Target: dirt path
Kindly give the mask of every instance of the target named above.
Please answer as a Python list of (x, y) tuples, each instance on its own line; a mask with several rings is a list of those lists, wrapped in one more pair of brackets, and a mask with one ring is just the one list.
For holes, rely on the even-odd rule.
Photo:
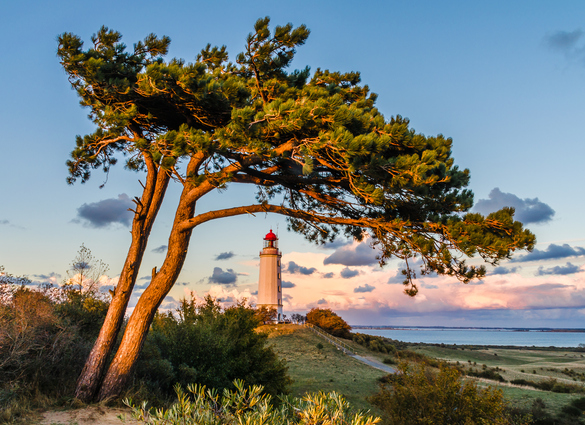
[[(129, 409), (121, 408), (111, 408), (99, 406), (89, 406), (84, 408), (58, 411), (48, 411), (42, 413), (40, 421), (33, 423), (36, 425), (120, 425), (125, 423), (135, 425), (141, 423), (131, 418), (131, 414)], [(126, 415), (126, 421), (122, 422), (118, 417), (120, 415)]]

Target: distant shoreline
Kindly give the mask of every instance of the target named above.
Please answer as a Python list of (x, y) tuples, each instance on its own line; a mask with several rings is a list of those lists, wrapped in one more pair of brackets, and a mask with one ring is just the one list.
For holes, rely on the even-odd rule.
[(395, 330), (408, 330), (412, 331), (421, 330), (492, 330), (510, 332), (546, 332), (569, 333), (585, 333), (585, 328), (517, 328), (495, 327), (460, 327), (438, 326), (380, 326), (358, 325), (351, 325), (352, 330), (363, 329)]

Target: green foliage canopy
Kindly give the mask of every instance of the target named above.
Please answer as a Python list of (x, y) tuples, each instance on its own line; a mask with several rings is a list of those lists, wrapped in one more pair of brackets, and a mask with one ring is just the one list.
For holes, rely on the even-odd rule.
[[(98, 128), (93, 134), (78, 138), (69, 165), (71, 182), (78, 178), (86, 182), (92, 168), (103, 167), (106, 171), (116, 160), (116, 153), (128, 154), (127, 167), (138, 170), (144, 166), (143, 154), (147, 152), (159, 166), (172, 172), (176, 180), (190, 190), (186, 197), (194, 203), (209, 192), (234, 184), (251, 184), (257, 187), (257, 203), (195, 215), (178, 225), (184, 232), (209, 220), (246, 213), (271, 212), (287, 215), (290, 228), (314, 242), (331, 241), (339, 232), (361, 241), (367, 232), (379, 249), (381, 265), (393, 256), (406, 261), (405, 278), (406, 292), (412, 296), (418, 291), (413, 281), (417, 274), (409, 267), (415, 257), (422, 260), (420, 274), (435, 272), (456, 277), (464, 282), (485, 275), (484, 266), (468, 266), (463, 258), (478, 255), (493, 265), (508, 257), (517, 249), (532, 249), (536, 238), (513, 218), (514, 210), (506, 207), (485, 217), (469, 211), (474, 197), (467, 187), (470, 172), (457, 168), (451, 155), (452, 140), (443, 136), (425, 136), (410, 129), (409, 120), (398, 115), (386, 119), (375, 106), (376, 95), (363, 85), (357, 72), (343, 73), (310, 68), (288, 72), (297, 47), (305, 43), (310, 31), (304, 26), (278, 26), (271, 32), (268, 17), (257, 21), (235, 63), (229, 62), (226, 48), (206, 46), (191, 64), (177, 58), (164, 62), (170, 39), (151, 35), (127, 52), (119, 34), (104, 27), (92, 38), (93, 46), (85, 51), (79, 37), (67, 33), (60, 36), (58, 53), (64, 67)], [(189, 160), (189, 167), (180, 167), (180, 162)]]

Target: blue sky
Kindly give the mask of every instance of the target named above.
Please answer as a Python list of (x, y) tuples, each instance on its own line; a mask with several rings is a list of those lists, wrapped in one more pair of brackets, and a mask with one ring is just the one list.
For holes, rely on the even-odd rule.
[[(585, 155), (585, 20), (585, 3), (578, 1), (443, 1), (387, 1), (381, 2), (317, 1), (115, 2), (57, 1), (21, 1), (0, 4), (1, 33), (0, 138), (0, 263), (13, 275), (28, 275), (32, 280), (61, 282), (81, 243), (110, 266), (109, 276), (114, 280), (121, 269), (129, 243), (128, 218), (123, 212), (130, 198), (140, 193), (139, 175), (114, 166), (103, 189), (99, 189), (106, 176), (96, 172), (87, 184), (66, 185), (66, 162), (76, 135), (94, 131), (57, 60), (57, 35), (71, 31), (87, 42), (102, 24), (121, 32), (129, 46), (152, 32), (172, 38), (169, 56), (191, 61), (206, 44), (226, 45), (232, 59), (240, 50), (256, 19), (270, 15), (273, 24), (306, 24), (312, 33), (306, 45), (299, 48), (292, 68), (316, 67), (339, 71), (361, 71), (363, 82), (379, 95), (377, 106), (388, 117), (398, 114), (409, 118), (414, 130), (429, 135), (441, 133), (454, 139), (453, 155), (458, 166), (471, 169), (471, 188), (475, 193), (478, 210), (485, 212), (508, 204), (518, 208), (518, 217), (537, 235), (538, 244), (532, 256), (521, 254), (493, 271), (480, 284), (464, 285), (442, 277), (420, 279), (421, 293), (413, 300), (402, 294), (395, 277), (400, 262), (392, 262), (382, 270), (375, 264), (373, 251), (357, 243), (339, 244), (326, 249), (313, 246), (298, 235), (286, 231), (286, 220), (276, 216), (241, 217), (208, 223), (195, 230), (185, 266), (167, 306), (194, 290), (198, 297), (209, 291), (227, 300), (240, 296), (253, 298), (258, 275), (258, 253), (267, 230), (278, 228), (285, 267), (285, 310), (302, 312), (313, 306), (331, 307), (355, 324), (542, 326), (585, 327), (585, 227), (583, 220), (582, 162)], [(150, 240), (137, 286), (144, 286), (153, 266), (160, 266), (179, 192), (171, 186)], [(199, 212), (251, 201), (252, 191), (231, 188), (202, 202)]]

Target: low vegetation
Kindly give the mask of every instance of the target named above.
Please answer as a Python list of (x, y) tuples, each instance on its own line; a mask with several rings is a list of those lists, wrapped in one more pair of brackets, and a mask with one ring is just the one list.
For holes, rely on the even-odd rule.
[(238, 425), (242, 424), (255, 425), (273, 425), (290, 424), (373, 425), (379, 423), (380, 419), (364, 413), (353, 411), (347, 401), (337, 393), (320, 393), (307, 395), (303, 398), (283, 397), (276, 401), (259, 386), (245, 387), (242, 381), (234, 381), (234, 391), (226, 389), (222, 392), (207, 389), (200, 385), (189, 385), (187, 394), (177, 385), (177, 402), (167, 409), (148, 410), (144, 404), (140, 407), (134, 406), (130, 400), (126, 403), (133, 408), (133, 417), (148, 424), (157, 425), (193, 424), (202, 425)]
[(140, 384), (136, 386), (142, 392), (141, 396), (152, 400), (158, 398), (162, 401), (173, 398), (175, 383), (185, 387), (193, 382), (215, 389), (220, 392), (226, 389), (233, 389), (233, 380), (242, 379), (249, 385), (261, 385), (265, 392), (274, 396), (288, 392), (290, 381), (285, 364), (267, 344), (267, 334), (255, 331), (259, 324), (259, 320), (253, 309), (241, 303), (222, 310), (216, 300), (207, 297), (201, 305), (192, 300), (183, 300), (176, 313), (156, 314), (135, 374), (135, 379)]
[(351, 328), (343, 319), (330, 309), (313, 308), (307, 313), (306, 322), (318, 327), (337, 337), (348, 339), (352, 339)]

